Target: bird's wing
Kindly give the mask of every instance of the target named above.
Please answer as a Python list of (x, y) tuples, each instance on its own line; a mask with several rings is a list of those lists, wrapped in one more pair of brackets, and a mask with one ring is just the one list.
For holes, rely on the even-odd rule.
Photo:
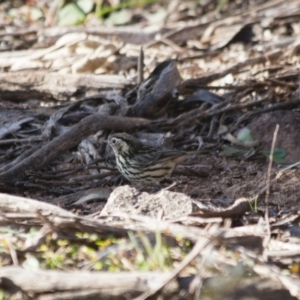
[(150, 147), (145, 147), (144, 149), (140, 150), (141, 151), (133, 156), (135, 157), (132, 157), (131, 161), (134, 162), (139, 165), (144, 167), (148, 166), (152, 164), (158, 160), (161, 154), (161, 150), (160, 152), (158, 149)]
[(189, 156), (190, 156), (188, 152), (181, 151), (177, 150), (159, 150), (155, 148), (148, 147), (145, 151), (145, 152), (137, 154), (133, 157), (132, 161), (136, 163), (141, 166), (145, 167), (150, 166), (157, 163), (163, 163), (170, 160), (176, 160), (176, 158), (178, 158), (182, 157), (182, 160), (180, 158), (177, 163), (186, 159), (188, 155)]
[(163, 152), (162, 150), (160, 157), (158, 158), (162, 161), (170, 160), (174, 159), (178, 157), (187, 155), (187, 153), (182, 151), (176, 150), (164, 150)]
[(163, 151), (159, 151), (156, 156), (153, 156), (152, 160), (149, 160), (147, 164), (147, 166), (153, 165), (159, 163), (164, 164), (165, 162), (172, 161), (172, 160), (175, 161), (179, 158), (182, 157), (183, 159), (181, 160), (185, 160), (184, 157), (186, 157), (186, 153), (181, 151), (175, 150), (161, 150)]
[(172, 161), (176, 164), (179, 164), (184, 161), (188, 159), (190, 157), (200, 154), (201, 152), (197, 150), (198, 151), (189, 151), (189, 152), (177, 150), (166, 150), (162, 151), (160, 156), (159, 159), (162, 163), (169, 160), (174, 160)]

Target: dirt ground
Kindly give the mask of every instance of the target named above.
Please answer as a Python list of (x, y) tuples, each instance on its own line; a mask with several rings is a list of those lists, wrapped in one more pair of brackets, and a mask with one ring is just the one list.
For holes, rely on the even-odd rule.
[[(0, 180), (0, 300), (2, 291), (20, 294), (18, 299), (117, 299), (174, 299), (201, 296), (208, 300), (253, 298), (253, 290), (258, 292), (257, 300), (300, 299), (299, 187), (300, 171), (296, 163), (300, 161), (300, 46), (300, 0), (202, 1), (159, 1), (146, 5), (116, 6), (102, 16), (97, 15), (100, 6), (124, 1), (86, 1), (66, 1), (60, 6), (58, 1), (38, 1), (6, 1), (0, 4)], [(107, 142), (110, 135), (117, 132), (129, 133), (152, 145), (185, 151), (204, 150), (205, 154), (194, 157), (179, 166), (159, 186), (137, 187), (121, 178), (116, 168), (113, 153)], [(90, 2), (90, 8), (69, 26), (61, 23), (70, 9), (72, 17), (80, 4)], [(269, 157), (273, 148), (272, 164), (269, 170)]]
[[(177, 183), (169, 189), (174, 192), (183, 193), (193, 199), (196, 204), (200, 203), (218, 208), (226, 208), (234, 204), (235, 201), (240, 198), (251, 198), (256, 196), (267, 184), (268, 161), (265, 157), (253, 158), (245, 160), (215, 156), (202, 156), (201, 161), (197, 161), (193, 166), (187, 165), (178, 167), (180, 173), (183, 169), (188, 173), (190, 168), (195, 168), (202, 171), (199, 177), (194, 176), (174, 175), (170, 176), (160, 184), (160, 188), (164, 189), (175, 183)], [(272, 184), (270, 188), (269, 203), (270, 216), (278, 220), (292, 213), (296, 213), (299, 201), (299, 188), (297, 182), (299, 182), (300, 170), (296, 168), (284, 172)], [(100, 200), (95, 200), (75, 207), (71, 204), (65, 204), (64, 207), (77, 213), (82, 214), (93, 214), (102, 210), (105, 205), (106, 201)], [(265, 212), (265, 193), (258, 202), (258, 215), (263, 217)], [(276, 164), (272, 168), (271, 175), (271, 179), (275, 178), (279, 171), (287, 166)], [(157, 193), (160, 189), (156, 187), (145, 187), (143, 191), (151, 193)], [(250, 220), (244, 220), (245, 224), (257, 222), (257, 219)], [(124, 183), (135, 188), (135, 184)], [(119, 186), (110, 186), (111, 190)], [(200, 163), (205, 160), (205, 165)]]

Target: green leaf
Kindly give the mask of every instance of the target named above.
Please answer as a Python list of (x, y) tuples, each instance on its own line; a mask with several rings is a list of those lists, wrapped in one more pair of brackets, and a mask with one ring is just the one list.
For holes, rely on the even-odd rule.
[(148, 16), (149, 21), (151, 24), (155, 24), (163, 22), (166, 18), (168, 13), (167, 12), (164, 8), (162, 8), (158, 10), (154, 13)]
[(223, 147), (222, 145), (222, 150), (224, 150), (220, 153), (225, 156), (231, 156), (240, 155), (244, 153), (244, 150), (243, 150), (236, 148), (224, 145)]
[(132, 13), (129, 11), (131, 10), (123, 9), (119, 11), (116, 11), (112, 12), (108, 18), (107, 18), (106, 22), (113, 25), (123, 25), (129, 23), (132, 17)]
[(28, 270), (38, 270), (40, 268), (40, 264), (37, 258), (34, 256), (27, 253), (26, 258), (23, 263), (22, 265), (23, 267), (24, 268)]
[(219, 1), (216, 8), (216, 13), (219, 14), (222, 9), (228, 2), (228, 0), (219, 0)]
[(85, 15), (83, 11), (81, 10), (79, 6), (74, 3), (69, 3), (60, 10), (58, 14), (58, 25), (64, 26), (80, 24), (81, 23), (85, 20)]
[(70, 243), (68, 242), (70, 241), (61, 239), (57, 241), (57, 245), (61, 247), (66, 246)]
[(81, 10), (86, 14), (90, 13), (92, 10), (94, 6), (94, 0), (77, 0), (76, 3)]
[(42, 18), (44, 15), (42, 10), (36, 7), (31, 7), (30, 10), (30, 17), (31, 21), (36, 21)]
[(112, 13), (110, 12), (121, 10), (119, 9), (129, 8), (131, 9), (138, 6), (143, 6), (158, 2), (161, 0), (129, 0), (127, 1), (123, 1), (118, 4), (119, 5), (113, 6), (106, 6), (102, 7), (102, 3), (96, 5), (96, 14), (99, 18), (103, 18), (106, 15)]
[(246, 127), (242, 128), (237, 134), (237, 139), (242, 142), (254, 141), (253, 137), (252, 137), (250, 129), (249, 129)]
[(231, 157), (231, 156), (238, 157), (245, 159), (246, 159), (252, 156), (256, 153), (255, 149), (251, 148), (236, 148), (225, 145), (223, 145), (222, 148), (223, 151), (220, 154), (224, 156)]
[[(273, 161), (277, 163), (286, 163), (285, 158), (287, 154), (286, 150), (282, 148), (275, 148), (274, 150), (273, 157)], [(265, 157), (269, 158), (271, 152), (268, 150), (262, 150), (261, 152)]]
[(93, 266), (93, 269), (98, 271), (103, 269), (103, 263), (100, 261), (96, 262)]

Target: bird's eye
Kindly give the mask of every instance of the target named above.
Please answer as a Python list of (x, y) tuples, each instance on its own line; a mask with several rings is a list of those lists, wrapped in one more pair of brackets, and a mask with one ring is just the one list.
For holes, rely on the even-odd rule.
[(117, 141), (116, 138), (112, 138), (111, 142), (113, 145), (116, 144)]

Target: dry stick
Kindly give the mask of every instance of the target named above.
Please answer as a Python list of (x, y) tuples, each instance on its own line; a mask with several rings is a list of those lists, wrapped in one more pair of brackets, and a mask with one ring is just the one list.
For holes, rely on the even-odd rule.
[(59, 231), (57, 227), (56, 229), (56, 226), (45, 216), (38, 210), (35, 211), (39, 219), (53, 231), (51, 232), (55, 232), (58, 233)]
[[(177, 117), (163, 122), (159, 121), (153, 124), (160, 128), (170, 128), (173, 126), (182, 126), (187, 123), (191, 124), (191, 120), (199, 120), (200, 118), (204, 118), (220, 114), (227, 112), (251, 107), (262, 103), (269, 98), (267, 96), (264, 98), (254, 102), (240, 103), (232, 103), (227, 100), (223, 102), (219, 103), (204, 111), (203, 112), (201, 107), (188, 112), (182, 114)], [(247, 117), (243, 119), (243, 117), (238, 120), (238, 124), (253, 115), (260, 114), (265, 112), (278, 110), (286, 107), (290, 107), (299, 106), (300, 103), (298, 99), (285, 103), (275, 104), (269, 108), (247, 113)]]
[(297, 162), (284, 168), (280, 170), (279, 171), (276, 176), (276, 180), (279, 176), (281, 176), (282, 173), (290, 169), (299, 165), (300, 163), (300, 161)]
[(9, 182), (24, 177), (26, 171), (35, 171), (40, 169), (49, 163), (61, 153), (76, 146), (81, 140), (94, 133), (100, 130), (106, 129), (115, 130), (129, 131), (146, 126), (150, 125), (151, 121), (139, 118), (131, 118), (111, 116), (106, 116), (102, 114), (94, 114), (85, 118), (78, 123), (74, 125), (65, 133), (59, 136), (11, 168), (4, 172), (0, 173), (0, 181), (4, 181)]
[(141, 47), (140, 50), (138, 61), (138, 82), (137, 82), (139, 86), (144, 80), (144, 54), (143, 47)]
[(50, 5), (50, 6), (47, 13), (46, 14), (46, 19), (44, 23), (45, 28), (46, 27), (55, 25), (55, 21), (57, 14), (57, 13), (60, 8), (61, 3), (60, 0), (54, 0)]
[(279, 125), (277, 124), (274, 132), (269, 159), (269, 164), (267, 174), (267, 187), (265, 201), (266, 207), (265, 218), (267, 225), (268, 236), (267, 237), (265, 240), (265, 246), (268, 244), (271, 238), (270, 224), (269, 221), (269, 205), (270, 185), (271, 181), (270, 179), (271, 175), (271, 171), (273, 160), (274, 151), (278, 133), (279, 129)]
[(263, 103), (268, 97), (267, 97), (254, 102), (240, 103), (232, 103), (230, 99), (219, 103), (204, 111), (203, 111), (201, 107), (195, 109), (191, 111), (181, 114), (177, 117), (166, 121), (157, 121), (152, 124), (156, 126), (161, 128), (165, 126), (180, 126), (186, 123), (191, 124), (191, 120), (197, 120), (201, 118), (204, 118), (216, 115), (235, 110), (247, 108), (255, 105)]
[(77, 182), (90, 181), (96, 179), (103, 179), (110, 176), (119, 174), (120, 173), (116, 170), (112, 171), (100, 174), (90, 175), (84, 175), (71, 178), (70, 181), (72, 183)]
[(15, 249), (11, 242), (12, 241), (8, 241), (8, 247), (10, 252), (11, 258), (13, 262), (13, 265), (17, 267), (18, 265), (19, 267), (19, 263), (17, 254)]
[(16, 138), (3, 140), (0, 141), (0, 145), (4, 145), (11, 144), (19, 143), (22, 144), (20, 143), (31, 142), (39, 142), (43, 140), (41, 136), (36, 136), (38, 137), (33, 137), (20, 139)]
[(74, 168), (74, 167), (63, 169), (65, 170), (59, 170), (49, 171), (45, 174), (41, 172), (36, 172), (30, 171), (32, 172), (27, 172), (28, 175), (30, 175), (43, 179), (47, 179), (51, 180), (54, 179), (65, 178), (65, 177), (73, 174), (83, 170), (88, 170), (92, 169), (114, 171), (117, 169), (103, 165), (100, 166), (96, 165), (99, 162), (103, 162), (106, 160), (102, 158), (100, 158), (92, 161), (86, 165), (82, 165), (78, 167)]

